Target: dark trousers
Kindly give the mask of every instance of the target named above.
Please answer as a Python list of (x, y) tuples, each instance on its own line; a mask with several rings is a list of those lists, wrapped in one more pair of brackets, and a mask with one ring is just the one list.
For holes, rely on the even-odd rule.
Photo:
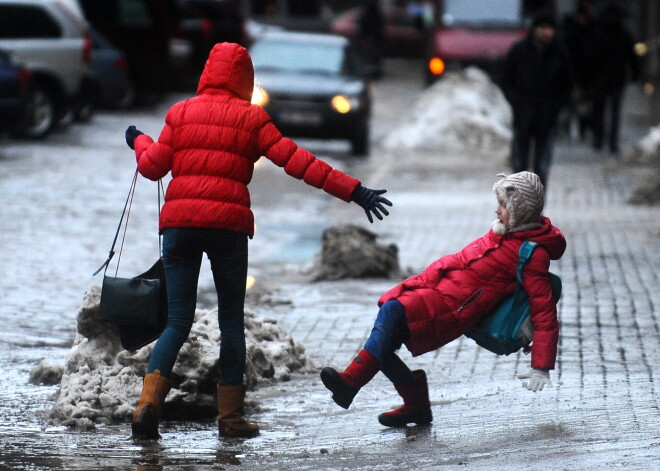
[[(514, 128), (514, 133), (511, 146), (511, 165), (514, 173), (530, 170), (531, 166), (533, 172), (539, 176), (542, 183), (546, 188), (551, 163), (554, 141), (554, 127), (544, 126), (529, 126), (525, 125)], [(530, 165), (530, 160), (532, 145), (534, 150), (533, 155), (533, 165)]]
[(405, 310), (402, 304), (395, 300), (383, 304), (378, 313), (370, 336), (365, 344), (364, 348), (376, 358), (384, 375), (394, 384), (400, 384), (411, 380), (415, 377), (412, 372), (395, 353), (409, 336), (409, 331), (407, 326)]
[(237, 232), (217, 229), (191, 228), (176, 228), (163, 230), (163, 255), (168, 295), (168, 320), (164, 331), (155, 346), (147, 370), (150, 373), (157, 369), (166, 377), (170, 375), (178, 354), (190, 331), (194, 320), (196, 306), (198, 282), (203, 252), (208, 255), (218, 297), (218, 318), (221, 335), (220, 356), (220, 378), (224, 383), (236, 385), (243, 383), (246, 355), (246, 349), (244, 331), (244, 306), (248, 258), (248, 236)]
[(606, 114), (609, 115), (607, 135), (610, 152), (619, 153), (619, 133), (621, 114), (621, 106), (623, 95), (623, 88), (618, 88), (607, 92), (600, 91), (596, 93), (593, 103), (593, 124), (594, 148), (601, 149), (605, 139), (606, 119)]

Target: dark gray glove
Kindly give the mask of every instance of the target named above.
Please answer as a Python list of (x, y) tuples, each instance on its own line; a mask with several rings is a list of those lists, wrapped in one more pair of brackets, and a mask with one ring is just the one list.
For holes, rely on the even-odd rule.
[(132, 149), (134, 149), (134, 142), (136, 137), (143, 134), (144, 133), (136, 129), (136, 126), (132, 125), (126, 129), (125, 133), (125, 137), (127, 145)]
[(379, 196), (388, 190), (374, 190), (358, 185), (352, 193), (351, 200), (363, 208), (370, 222), (373, 223), (372, 212), (379, 220), (383, 220), (383, 215), (387, 216), (389, 213), (382, 204), (392, 206), (392, 203), (387, 199), (381, 196)]

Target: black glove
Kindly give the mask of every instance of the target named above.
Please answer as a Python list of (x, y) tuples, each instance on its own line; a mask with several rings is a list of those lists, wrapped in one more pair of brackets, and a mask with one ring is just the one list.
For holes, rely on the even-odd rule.
[(392, 207), (392, 203), (387, 199), (381, 196), (379, 196), (388, 190), (374, 190), (358, 185), (352, 193), (351, 200), (361, 206), (365, 211), (370, 223), (373, 223), (372, 212), (379, 220), (383, 220), (383, 216), (381, 212), (385, 215), (389, 215), (389, 212), (384, 208), (383, 203)]
[(136, 129), (136, 126), (132, 125), (126, 129), (125, 133), (125, 137), (127, 145), (132, 149), (134, 149), (134, 142), (137, 136), (141, 135), (144, 133)]

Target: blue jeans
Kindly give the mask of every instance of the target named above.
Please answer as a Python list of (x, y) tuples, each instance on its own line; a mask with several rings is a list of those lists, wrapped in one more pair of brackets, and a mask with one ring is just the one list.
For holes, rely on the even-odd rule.
[(412, 372), (395, 353), (408, 338), (409, 334), (404, 306), (396, 300), (391, 300), (381, 305), (370, 336), (365, 344), (364, 348), (376, 358), (384, 375), (395, 385), (412, 380), (414, 376)]
[(218, 318), (221, 335), (220, 356), (220, 380), (226, 384), (238, 385), (243, 383), (246, 355), (244, 328), (244, 306), (248, 259), (248, 236), (234, 231), (205, 228), (175, 228), (163, 230), (163, 255), (168, 297), (168, 318), (165, 330), (156, 343), (147, 370), (149, 374), (158, 369), (163, 376), (169, 377), (179, 352), (193, 325), (196, 306), (198, 281), (203, 253), (208, 254), (218, 298)]

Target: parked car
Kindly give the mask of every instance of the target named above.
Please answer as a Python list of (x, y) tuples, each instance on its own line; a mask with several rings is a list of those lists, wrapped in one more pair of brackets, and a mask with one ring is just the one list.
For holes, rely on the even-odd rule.
[(283, 32), (267, 32), (259, 36), (250, 49), (255, 68), (255, 80), (258, 85), (253, 96), (253, 102), (262, 106), (270, 115), (275, 125), (287, 136), (326, 139), (347, 139), (351, 142), (353, 154), (364, 155), (368, 153), (371, 109), (371, 100), (369, 84), (361, 69), (360, 59), (349, 40), (341, 36), (310, 33)]
[(425, 67), (427, 83), (431, 83), (442, 76), (446, 70), (472, 65), (478, 66), (490, 73), (496, 81), (499, 77), (502, 63), (511, 45), (528, 33), (527, 19), (539, 8), (551, 8), (554, 4), (553, 0), (501, 0), (490, 2), (486, 9), (482, 0), (436, 0), (436, 22), (426, 50)]
[(64, 124), (92, 107), (95, 94), (95, 83), (89, 68), (91, 56), (91, 39), (86, 30), (86, 23), (76, 12), (59, 1), (47, 0), (3, 0), (0, 4), (0, 48), (9, 51), (33, 73), (35, 88), (30, 109), (35, 115), (25, 120), (24, 126), (16, 132), (23, 136), (40, 138), (48, 134), (56, 123)]
[(8, 52), (0, 50), (0, 133), (4, 133), (16, 129), (18, 125), (25, 117), (30, 94), (33, 86), (31, 72), (23, 66), (16, 63)]
[(136, 100), (137, 91), (129, 72), (127, 59), (124, 53), (93, 28), (89, 28), (93, 43), (92, 50), (91, 69), (98, 82), (98, 96), (97, 101), (100, 107), (126, 109), (132, 106)]
[(130, 77), (137, 89), (137, 99), (140, 104), (148, 104), (156, 102), (171, 86), (176, 77), (173, 76), (171, 64), (170, 41), (174, 31), (174, 0), (77, 0), (86, 18), (90, 25), (124, 53), (128, 62)]
[[(383, 19), (383, 53), (385, 57), (395, 57), (422, 58), (426, 44), (427, 29), (430, 25), (428, 15), (423, 10), (407, 8), (393, 3), (386, 3), (381, 8)], [(363, 7), (357, 6), (346, 10), (338, 15), (332, 22), (330, 26), (330, 32), (348, 37), (354, 41), (358, 41), (360, 36), (359, 20)]]

